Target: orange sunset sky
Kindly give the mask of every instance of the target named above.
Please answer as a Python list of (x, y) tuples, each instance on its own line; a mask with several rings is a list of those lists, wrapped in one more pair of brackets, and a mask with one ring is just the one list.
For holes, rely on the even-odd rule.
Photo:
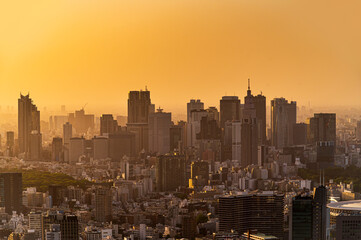
[(39, 107), (66, 105), (70, 107), (79, 108), (87, 102), (89, 107), (126, 113), (126, 102), (128, 91), (143, 89), (147, 84), (153, 102), (168, 111), (184, 111), (189, 98), (200, 98), (208, 105), (219, 106), (219, 99), (224, 95), (237, 95), (242, 98), (246, 94), (247, 78), (251, 78), (252, 89), (254, 93), (262, 92), (269, 99), (281, 96), (305, 105), (344, 105), (361, 106), (361, 1), (309, 0), (115, 0), (2, 0), (0, 6), (0, 105), (16, 105), (20, 90), (24, 93), (30, 92), (31, 96)]

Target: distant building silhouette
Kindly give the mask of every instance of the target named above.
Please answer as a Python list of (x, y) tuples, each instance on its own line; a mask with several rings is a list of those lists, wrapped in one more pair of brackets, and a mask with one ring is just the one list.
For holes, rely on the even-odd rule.
[(40, 133), (40, 111), (38, 111), (36, 105), (34, 105), (28, 93), (26, 96), (20, 95), (20, 98), (18, 100), (18, 130), (19, 152), (21, 153), (25, 153), (25, 158), (28, 158), (30, 153), (30, 142), (31, 134), (34, 130)]
[(158, 192), (174, 191), (181, 186), (185, 186), (186, 174), (186, 164), (185, 157), (180, 155), (172, 154), (173, 155), (162, 155), (157, 157), (156, 164), (156, 188)]
[(12, 215), (13, 210), (20, 214), (22, 211), (22, 173), (0, 173), (0, 207), (4, 207), (5, 208), (5, 212), (11, 215)]
[(293, 101), (289, 103), (286, 99), (282, 98), (276, 98), (271, 101), (271, 139), (272, 145), (276, 147), (277, 149), (281, 149), (288, 146), (293, 145), (293, 127), (297, 120), (296, 116), (296, 102)]
[(172, 122), (171, 119), (171, 113), (167, 113), (162, 111), (162, 109), (158, 109), (157, 112), (149, 114), (149, 150), (150, 152), (154, 152), (160, 154), (165, 154), (170, 152), (170, 130)]
[(112, 134), (116, 132), (117, 132), (118, 128), (118, 123), (116, 119), (115, 121), (112, 114), (103, 114), (100, 118), (100, 134), (101, 136), (105, 134)]

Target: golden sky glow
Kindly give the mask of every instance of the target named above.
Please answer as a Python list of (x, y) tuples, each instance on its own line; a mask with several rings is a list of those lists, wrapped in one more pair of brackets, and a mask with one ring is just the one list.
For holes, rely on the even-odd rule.
[(186, 102), (191, 98), (201, 98), (208, 105), (218, 106), (221, 95), (237, 95), (243, 97), (246, 93), (247, 77), (251, 78), (253, 91), (257, 93), (262, 91), (269, 99), (282, 96), (297, 101), (301, 104), (330, 105), (330, 104), (359, 106), (361, 101), (361, 0), (344, 1), (328, 0), (311, 1), (305, 0), (293, 1), (283, 0), (72, 0), (10, 0), (0, 2), (0, 105), (15, 105), (20, 91), (29, 92), (38, 106), (67, 104), (80, 107), (87, 102), (93, 107), (102, 107), (126, 112), (127, 91), (140, 89), (147, 85), (153, 102), (168, 111), (184, 110)]

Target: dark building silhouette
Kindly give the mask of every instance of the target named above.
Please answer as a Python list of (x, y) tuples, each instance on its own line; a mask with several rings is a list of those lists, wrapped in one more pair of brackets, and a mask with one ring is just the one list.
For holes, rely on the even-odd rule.
[(109, 141), (108, 145), (109, 149), (109, 156), (113, 161), (117, 161), (121, 160), (124, 156), (129, 156), (127, 157), (133, 158), (136, 156), (135, 145), (135, 134), (127, 131), (122, 131), (115, 134), (110, 134), (109, 137)]
[(244, 99), (245, 104), (243, 110), (243, 115), (242, 113), (243, 118), (247, 118), (252, 115), (252, 118), (256, 118), (257, 131), (258, 143), (259, 145), (263, 145), (265, 144), (267, 139), (266, 136), (266, 97), (261, 94), (255, 95), (257, 96), (252, 95), (250, 87), (250, 80), (248, 80), (248, 87), (247, 94)]
[(314, 202), (312, 196), (304, 196), (298, 195), (293, 199), (292, 204), (292, 208), (290, 228), (290, 239), (313, 239), (313, 228), (317, 226), (313, 226), (313, 220)]
[(45, 240), (46, 238), (45, 239), (46, 233), (45, 235), (46, 230), (50, 230), (52, 224), (59, 224), (60, 226), (61, 236), (61, 240), (68, 240), (73, 239), (71, 240), (79, 239), (79, 229), (77, 216), (73, 215), (69, 215), (62, 213), (53, 211), (49, 211), (43, 215), (42, 218), (42, 239)]
[(296, 102), (293, 101), (289, 103), (286, 99), (282, 98), (276, 98), (271, 101), (271, 139), (272, 145), (276, 147), (277, 149), (281, 149), (288, 146), (293, 145), (293, 127), (297, 120), (296, 115)]
[(95, 190), (95, 220), (99, 222), (110, 222), (112, 219), (112, 197), (111, 190), (108, 188), (104, 187), (100, 187)]
[(70, 113), (68, 117), (69, 122), (75, 130), (77, 135), (82, 135), (87, 134), (89, 130), (93, 130), (94, 128), (94, 115), (90, 114), (85, 114), (85, 111), (83, 107), (81, 110), (75, 111), (75, 113)]
[(247, 167), (247, 166), (252, 164), (257, 165), (258, 163), (258, 133), (257, 122), (256, 118), (245, 118), (242, 120), (241, 131), (241, 166), (243, 167)]
[(130, 91), (128, 97), (128, 118), (127, 127), (128, 131), (135, 133), (135, 148), (136, 154), (143, 150), (148, 151), (149, 146), (148, 140), (149, 142), (148, 124), (149, 114), (155, 112), (155, 108), (153, 104), (151, 104), (150, 91), (147, 90), (143, 91)]
[(170, 129), (170, 151), (173, 151), (182, 152), (184, 148), (185, 141), (186, 123), (187, 122), (181, 121), (176, 125), (172, 125)]
[(303, 145), (307, 144), (307, 129), (308, 127), (306, 123), (297, 123), (293, 125), (293, 144), (296, 145)]
[(309, 138), (311, 143), (316, 144), (317, 142), (324, 141), (331, 141), (335, 143), (336, 143), (336, 114), (332, 113), (316, 113), (313, 117), (309, 119)]
[(194, 100), (196, 99), (191, 99), (189, 103), (187, 103), (187, 123), (190, 123), (191, 121), (191, 112), (194, 110), (198, 110), (196, 111), (203, 110), (204, 110), (204, 104), (200, 99)]
[(361, 239), (361, 216), (360, 214), (356, 215), (353, 215), (341, 214), (336, 217), (336, 240), (357, 240)]
[(325, 186), (322, 185), (314, 189), (313, 196), (314, 205), (313, 214), (314, 215), (313, 220), (313, 239), (326, 240), (326, 236), (327, 212), (327, 190)]
[(203, 117), (202, 116), (200, 123), (200, 132), (196, 134), (197, 137), (195, 138), (200, 139), (220, 139), (221, 137), (221, 130), (218, 125), (217, 121), (207, 116)]
[(173, 154), (171, 155), (162, 155), (157, 157), (156, 164), (156, 187), (157, 191), (161, 192), (170, 191), (175, 191), (179, 187), (185, 185), (186, 175), (186, 164), (185, 157), (177, 154)]
[(51, 196), (52, 204), (54, 206), (60, 206), (63, 200), (64, 194), (64, 187), (59, 185), (49, 185), (48, 189), (49, 193), (49, 196)]
[(225, 123), (228, 121), (236, 120), (240, 120), (240, 101), (238, 97), (236, 96), (223, 96), (221, 100), (220, 101), (220, 127), (223, 128), (225, 127)]
[(206, 161), (193, 161), (191, 165), (191, 177), (192, 185), (195, 186), (204, 186), (208, 184), (209, 176), (209, 163)]
[(5, 212), (11, 215), (13, 211), (17, 211), (15, 212), (20, 213), (22, 212), (22, 173), (0, 173), (0, 207), (4, 207), (5, 208)]
[(261, 192), (259, 193), (245, 193), (238, 195), (230, 195), (219, 198), (219, 231), (228, 231), (234, 230), (240, 233), (244, 233), (250, 230), (257, 230), (262, 233), (275, 236), (281, 239), (284, 237), (284, 229), (283, 225), (284, 217), (283, 210), (284, 212), (284, 195), (271, 192)]
[(128, 101), (128, 124), (131, 123), (148, 123), (148, 117), (150, 112), (154, 112), (154, 109), (153, 111), (151, 110), (152, 106), (150, 96), (150, 91), (146, 90), (144, 91), (131, 91), (129, 92)]
[(56, 161), (58, 162), (63, 161), (63, 143), (62, 138), (56, 137), (54, 137), (52, 143), (52, 161)]
[(112, 114), (103, 114), (100, 118), (100, 135), (108, 134), (112, 134), (117, 132), (118, 128), (118, 124), (117, 120), (114, 119)]
[(6, 148), (8, 156), (12, 157), (13, 155), (14, 157), (15, 138), (15, 136), (13, 131), (8, 131), (6, 134)]
[(30, 150), (31, 134), (34, 130), (40, 133), (40, 113), (37, 109), (36, 105), (34, 105), (28, 93), (26, 96), (20, 95), (20, 98), (18, 100), (18, 130), (19, 152), (21, 153), (25, 153), (25, 158), (29, 158)]

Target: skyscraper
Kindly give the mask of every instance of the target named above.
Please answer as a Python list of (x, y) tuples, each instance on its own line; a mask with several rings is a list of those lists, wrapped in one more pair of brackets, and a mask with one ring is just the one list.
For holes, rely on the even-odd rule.
[(33, 130), (30, 135), (30, 140), (29, 159), (33, 161), (40, 160), (42, 159), (42, 134), (37, 131), (38, 130)]
[(336, 148), (336, 114), (328, 113), (319, 113), (314, 115), (314, 117), (309, 119), (309, 131), (308, 131), (310, 143), (314, 144), (316, 146), (317, 156), (317, 163), (320, 168), (324, 168), (333, 165), (334, 160), (334, 156)]
[(98, 187), (95, 191), (95, 220), (99, 222), (110, 222), (112, 219), (112, 196), (111, 191), (109, 188), (103, 187)]
[(109, 152), (109, 157), (114, 161), (118, 161), (122, 160), (124, 156), (126, 156), (130, 158), (134, 158), (136, 155), (136, 134), (133, 133), (128, 131), (122, 131), (115, 134), (113, 134), (109, 135), (109, 140), (108, 144)]
[(196, 99), (191, 99), (189, 103), (187, 103), (187, 122), (188, 124), (191, 120), (191, 112), (194, 110), (204, 110), (204, 104), (200, 99), (194, 100)]
[(127, 127), (129, 131), (135, 133), (135, 152), (138, 153), (143, 150), (148, 151), (149, 147), (148, 121), (149, 117), (149, 113), (154, 113), (155, 110), (150, 98), (150, 91), (146, 90), (144, 91), (130, 91), (128, 98), (128, 118)]
[(241, 132), (241, 167), (247, 167), (247, 166), (252, 164), (257, 165), (258, 163), (258, 132), (256, 118), (248, 117), (247, 119), (244, 115), (244, 118), (242, 119)]
[(171, 113), (169, 113), (163, 112), (163, 110), (159, 108), (156, 113), (153, 113), (149, 114), (149, 151), (154, 152), (160, 154), (164, 154), (169, 153), (170, 149), (170, 130), (172, 122), (171, 121)]
[(293, 144), (293, 127), (296, 122), (296, 102), (293, 101), (289, 103), (286, 99), (282, 98), (276, 98), (271, 101), (271, 139), (272, 145), (279, 149), (289, 146)]
[(236, 120), (240, 120), (240, 101), (238, 97), (236, 96), (223, 96), (221, 100), (220, 101), (220, 127), (223, 128), (225, 127), (225, 122), (228, 121)]
[(29, 95), (24, 96), (20, 94), (20, 98), (18, 100), (18, 130), (19, 152), (21, 153), (25, 153), (25, 158), (29, 158), (30, 146), (30, 136), (32, 131), (36, 131), (40, 134), (40, 113), (37, 109), (36, 105), (33, 104), (32, 100)]
[(250, 87), (250, 79), (248, 79), (248, 87), (247, 94), (244, 99), (245, 105), (244, 103), (243, 109), (242, 118), (255, 118), (258, 142), (259, 145), (264, 145), (266, 142), (266, 97), (261, 94), (255, 95), (257, 96), (252, 95)]
[(54, 137), (52, 143), (52, 161), (54, 161), (58, 162), (63, 160), (63, 145), (62, 138), (56, 137)]
[(112, 114), (103, 114), (100, 118), (100, 135), (108, 134), (112, 134), (116, 132), (118, 127), (118, 124), (116, 119), (115, 121)]
[(0, 207), (4, 207), (5, 208), (5, 212), (11, 215), (13, 211), (17, 211), (15, 212), (20, 213), (22, 212), (22, 174), (20, 173), (0, 173)]
[(332, 142), (336, 143), (336, 114), (332, 113), (316, 113), (313, 117), (309, 119), (309, 137), (310, 141), (314, 144), (321, 141), (326, 142), (332, 141)]
[(162, 155), (157, 157), (156, 166), (156, 187), (157, 191), (161, 192), (168, 191), (175, 191), (179, 187), (185, 185), (186, 173), (186, 166), (185, 157), (180, 155), (172, 154), (173, 155), (167, 154), (169, 155)]
[(150, 91), (146, 90), (144, 91), (140, 90), (142, 91), (131, 91), (129, 92), (128, 103), (128, 124), (131, 123), (148, 123), (148, 117), (150, 112), (152, 112), (152, 107), (150, 96)]
[(15, 141), (14, 132), (12, 131), (8, 131), (6, 134), (7, 137), (6, 146), (7, 155), (11, 157), (13, 156), (14, 152)]
[(85, 112), (84, 108), (81, 109), (74, 112), (76, 113), (70, 113), (68, 119), (68, 120), (72, 125), (72, 127), (74, 127), (76, 134), (80, 136), (88, 133), (88, 131), (90, 131), (94, 129), (94, 115), (92, 114), (85, 114)]
[(357, 121), (356, 134), (356, 139), (360, 141), (361, 141), (361, 121)]
[(284, 212), (284, 195), (271, 192), (261, 192), (257, 193), (242, 193), (238, 195), (232, 195), (224, 196), (219, 198), (219, 231), (227, 231), (234, 230), (240, 233), (244, 233), (250, 230), (257, 230), (262, 233), (272, 235), (277, 237), (283, 240), (284, 229), (283, 225), (284, 217), (283, 210)]
[(72, 137), (72, 124), (71, 124), (68, 122), (63, 125), (63, 131), (64, 149), (64, 161), (68, 163), (69, 163), (69, 154), (70, 144), (70, 140)]
[(292, 200), (292, 204), (290, 220), (290, 239), (313, 239), (313, 228), (317, 226), (313, 226), (313, 216), (314, 204), (312, 196), (306, 196), (298, 195)]
[(73, 215), (70, 215), (58, 212), (52, 211), (48, 211), (47, 213), (43, 214), (42, 219), (42, 239), (45, 240), (46, 236), (45, 232), (50, 230), (52, 225), (55, 224), (59, 224), (60, 226), (61, 236), (61, 240), (78, 239), (79, 239), (79, 229), (77, 216)]

